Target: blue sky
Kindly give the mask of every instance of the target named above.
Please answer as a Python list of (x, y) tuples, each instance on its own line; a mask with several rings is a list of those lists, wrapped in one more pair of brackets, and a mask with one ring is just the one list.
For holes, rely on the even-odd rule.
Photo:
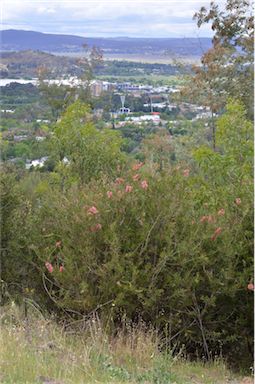
[(181, 1), (171, 0), (128, 0), (114, 0), (110, 1), (104, 0), (76, 0), (71, 1), (61, 0), (42, 1), (36, 0), (32, 1), (22, 0), (2, 0), (1, 11), (2, 29), (17, 29), (32, 30), (50, 33), (73, 34), (88, 37), (96, 36), (111, 37), (121, 36), (140, 37), (211, 37), (212, 33), (209, 25), (203, 27), (199, 30), (192, 18), (193, 14), (202, 6), (209, 7), (210, 1), (188, 0)]

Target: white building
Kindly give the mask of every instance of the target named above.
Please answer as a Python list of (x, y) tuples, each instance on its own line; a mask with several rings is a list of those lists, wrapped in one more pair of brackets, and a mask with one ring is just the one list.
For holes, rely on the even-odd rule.
[(27, 163), (26, 164), (26, 169), (30, 169), (33, 165), (33, 167), (38, 167), (40, 168), (44, 166), (44, 164), (48, 158), (46, 155), (45, 157), (41, 157), (43, 158), (33, 160)]
[(127, 121), (129, 121), (137, 123), (146, 122), (152, 122), (157, 125), (158, 124), (160, 123), (161, 119), (160, 120), (160, 115), (156, 114), (152, 114), (154, 115), (148, 115), (136, 116), (128, 117), (124, 120)]

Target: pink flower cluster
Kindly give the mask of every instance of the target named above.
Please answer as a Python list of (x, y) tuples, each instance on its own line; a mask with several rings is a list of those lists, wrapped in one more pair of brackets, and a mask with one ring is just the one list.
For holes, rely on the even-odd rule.
[(88, 214), (91, 215), (95, 215), (99, 213), (99, 212), (95, 206), (93, 206), (88, 209)]
[(136, 171), (140, 169), (144, 164), (145, 163), (140, 162), (136, 164), (132, 167), (132, 170)]
[(111, 191), (107, 191), (107, 196), (108, 198), (112, 198), (113, 194), (113, 192)]
[(124, 183), (124, 179), (122, 178), (117, 178), (115, 182), (117, 185), (123, 184)]
[(135, 175), (131, 178), (135, 181), (138, 181), (140, 179), (140, 175), (138, 174)]
[(200, 218), (200, 222), (203, 223), (203, 222), (214, 223), (215, 221), (214, 217), (211, 215), (206, 215), (208, 216), (203, 216)]
[[(49, 273), (52, 273), (54, 270), (53, 266), (50, 262), (46, 262), (45, 265), (45, 266)], [(64, 266), (62, 265), (60, 265), (59, 269), (59, 273), (60, 272), (62, 273), (64, 270)]]
[(46, 261), (45, 266), (49, 273), (52, 273), (54, 269), (51, 263), (47, 262)]
[(218, 216), (224, 216), (225, 214), (225, 209), (223, 208), (218, 211)]
[(253, 283), (250, 283), (247, 285), (247, 289), (251, 291), (254, 291), (254, 284)]
[[(88, 209), (88, 214), (91, 215), (95, 216), (96, 215), (99, 213), (98, 209), (94, 206), (93, 206)], [(90, 227), (90, 231), (92, 232), (96, 232), (100, 230), (102, 227), (103, 226), (99, 223), (95, 224), (94, 226)], [(107, 191), (112, 194), (110, 195), (111, 197), (112, 195), (113, 194), (109, 191)]]
[(239, 197), (235, 199), (235, 203), (238, 205), (241, 205), (241, 199)]
[(133, 188), (131, 185), (127, 185), (125, 189), (125, 192), (128, 193), (132, 192)]
[(141, 182), (141, 186), (143, 189), (147, 189), (148, 188), (148, 184), (146, 180), (144, 180)]
[(215, 231), (212, 237), (211, 236), (211, 240), (213, 240), (213, 241), (219, 236), (222, 231), (222, 228), (220, 227), (218, 227)]
[(188, 177), (190, 173), (190, 170), (189, 169), (185, 169), (184, 171), (183, 169), (183, 175), (184, 177)]

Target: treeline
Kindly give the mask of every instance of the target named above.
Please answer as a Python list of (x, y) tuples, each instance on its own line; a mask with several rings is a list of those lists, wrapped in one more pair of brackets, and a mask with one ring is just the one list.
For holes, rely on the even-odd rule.
[[(135, 76), (150, 75), (154, 74), (159, 75), (167, 75), (165, 76), (180, 74), (183, 70), (180, 66), (167, 64), (149, 63), (143, 63), (131, 62), (122, 60), (114, 60), (112, 61), (106, 61), (100, 68), (96, 69), (95, 73), (96, 75), (127, 76)], [(184, 68), (187, 72), (188, 66)]]

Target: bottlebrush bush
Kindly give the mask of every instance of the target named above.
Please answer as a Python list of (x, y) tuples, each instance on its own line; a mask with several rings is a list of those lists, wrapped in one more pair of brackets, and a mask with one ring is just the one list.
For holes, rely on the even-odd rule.
[(24, 202), (13, 217), (13, 237), (9, 247), (16, 260), (14, 275), (19, 276), (24, 286), (36, 288), (36, 297), (47, 297), (49, 309), (61, 309), (69, 313), (78, 312), (85, 315), (97, 310), (103, 320), (110, 318), (117, 324), (123, 316), (135, 321), (141, 318), (146, 322), (153, 324), (165, 332), (165, 346), (178, 349), (184, 344), (187, 352), (209, 358), (222, 352), (231, 358), (244, 357), (247, 363), (251, 358), (253, 293), (246, 285), (252, 284), (253, 220), (251, 208), (253, 196), (251, 187), (252, 177), (247, 165), (241, 164), (238, 176), (233, 183), (233, 170), (241, 162), (229, 157), (228, 166), (220, 167), (220, 162), (225, 160), (225, 154), (210, 152), (210, 149), (201, 149), (195, 155), (197, 166), (192, 169), (186, 165), (180, 165), (159, 171), (150, 164), (135, 163), (121, 171), (114, 180), (104, 177), (78, 187), (74, 185), (64, 192), (56, 187), (49, 187), (45, 193), (32, 203)]
[(103, 318), (110, 314), (116, 322), (124, 314), (133, 321), (140, 317), (162, 328), (167, 324), (171, 327), (170, 342), (180, 345), (184, 342), (188, 350), (194, 352), (196, 348), (202, 353), (210, 355), (210, 351), (234, 344), (240, 346), (245, 337), (248, 341), (252, 317), (246, 316), (252, 308), (252, 293), (246, 290), (252, 275), (252, 218), (249, 198), (235, 192), (224, 197), (217, 193), (208, 195), (202, 178), (192, 175), (181, 169), (175, 169), (164, 175), (150, 175), (144, 166), (139, 172), (131, 170), (113, 183), (106, 180), (88, 185), (81, 189), (72, 188), (65, 194), (51, 190), (40, 200), (40, 206), (33, 207), (27, 217), (23, 245), (19, 252), (26, 270), (25, 284), (34, 286), (36, 280), (40, 295), (45, 294), (51, 297), (53, 306), (86, 314), (99, 307)]

